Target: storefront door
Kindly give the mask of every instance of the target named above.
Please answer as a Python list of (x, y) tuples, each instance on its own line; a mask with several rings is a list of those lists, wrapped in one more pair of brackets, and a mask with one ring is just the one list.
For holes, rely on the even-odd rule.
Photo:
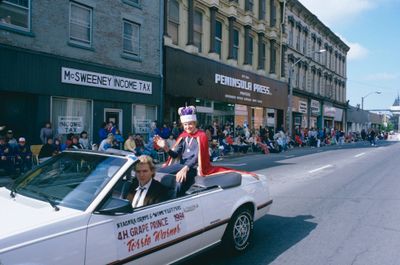
[(108, 122), (113, 122), (116, 127), (121, 131), (122, 131), (122, 113), (123, 113), (122, 109), (104, 109), (104, 118), (105, 122), (110, 123)]

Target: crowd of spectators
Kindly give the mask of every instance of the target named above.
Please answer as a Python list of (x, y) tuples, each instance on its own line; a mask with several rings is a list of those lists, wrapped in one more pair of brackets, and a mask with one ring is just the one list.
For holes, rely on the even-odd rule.
[[(210, 125), (199, 125), (200, 129), (204, 129), (209, 141), (209, 152), (211, 161), (217, 161), (228, 155), (236, 153), (258, 152), (265, 154), (283, 152), (290, 148), (307, 146), (316, 148), (327, 145), (341, 144), (359, 141), (369, 141), (372, 146), (376, 144), (375, 138), (386, 139), (387, 135), (373, 129), (363, 130), (359, 133), (352, 132), (345, 134), (342, 130), (313, 128), (297, 130), (292, 139), (283, 128), (275, 129), (261, 126), (257, 129), (250, 129), (246, 125), (233, 127), (232, 123), (219, 124), (215, 121)], [(131, 133), (124, 137), (113, 122), (103, 123), (98, 130), (99, 143), (95, 143), (88, 138), (88, 134), (85, 130), (78, 134), (58, 135), (54, 135), (51, 123), (47, 122), (40, 131), (40, 137), (42, 144), (38, 157), (40, 163), (67, 149), (80, 149), (104, 151), (110, 148), (120, 149), (131, 152), (137, 155), (150, 155), (158, 164), (161, 150), (157, 150), (153, 142), (154, 135), (158, 135), (165, 139), (169, 147), (173, 147), (182, 129), (176, 121), (171, 124), (164, 123), (159, 127), (155, 121), (150, 124), (149, 132), (145, 134)], [(0, 134), (0, 169), (11, 175), (22, 173), (31, 169), (33, 160), (30, 145), (23, 136), (15, 138), (12, 130), (7, 130), (5, 135)], [(165, 152), (161, 157), (166, 158)]]

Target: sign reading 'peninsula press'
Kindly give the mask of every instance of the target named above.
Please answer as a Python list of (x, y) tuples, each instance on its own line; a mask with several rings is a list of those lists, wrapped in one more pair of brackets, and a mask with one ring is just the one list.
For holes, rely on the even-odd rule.
[(108, 75), (100, 73), (92, 72), (69, 68), (62, 67), (62, 73), (61, 82), (65, 83), (103, 88), (120, 90), (132, 92), (148, 94), (152, 94), (152, 84), (151, 82), (123, 77)]

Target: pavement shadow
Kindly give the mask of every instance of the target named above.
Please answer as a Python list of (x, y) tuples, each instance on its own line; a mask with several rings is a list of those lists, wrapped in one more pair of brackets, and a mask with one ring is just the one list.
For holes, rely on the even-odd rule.
[(181, 264), (188, 265), (201, 265), (205, 264), (214, 265), (237, 265), (241, 264), (264, 265), (269, 264), (286, 251), (305, 238), (316, 228), (317, 224), (309, 220), (315, 218), (310, 215), (301, 215), (294, 217), (287, 217), (272, 215), (267, 215), (255, 223), (252, 244), (246, 252), (238, 256), (232, 256), (224, 253), (220, 247), (210, 250), (196, 257), (192, 258)]

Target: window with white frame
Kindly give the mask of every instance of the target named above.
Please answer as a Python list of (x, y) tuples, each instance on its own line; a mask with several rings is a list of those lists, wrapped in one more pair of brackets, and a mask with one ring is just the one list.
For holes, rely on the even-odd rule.
[(30, 23), (31, 17), (31, 0), (0, 0), (0, 25), (8, 27), (22, 30), (29, 31), (31, 26)]
[(202, 41), (203, 29), (202, 25), (203, 17), (202, 13), (200, 11), (196, 10), (194, 14), (194, 30), (193, 34), (194, 42), (195, 46), (198, 47), (199, 52), (203, 51), (202, 50)]
[(66, 137), (68, 133), (78, 134), (84, 131), (88, 132), (89, 137), (93, 137), (92, 120), (93, 122), (92, 106), (92, 102), (93, 101), (89, 100), (69, 98), (51, 97), (51, 111), (52, 123), (56, 133), (62, 140), (66, 140)]
[(123, 52), (129, 54), (137, 56), (141, 55), (140, 54), (140, 25), (136, 23), (128, 21), (129, 20), (123, 20)]
[(149, 141), (150, 126), (151, 122), (157, 120), (157, 107), (155, 106), (143, 105), (132, 105), (132, 132), (136, 134), (140, 134), (144, 137), (145, 141)]
[(88, 7), (72, 2), (70, 4), (69, 39), (74, 43), (83, 45), (87, 46), (91, 46), (92, 42), (92, 15), (93, 9)]
[(168, 33), (172, 40), (172, 44), (178, 45), (179, 37), (179, 19), (180, 21), (179, 13), (179, 5), (178, 1), (174, 0), (169, 0), (168, 5)]

